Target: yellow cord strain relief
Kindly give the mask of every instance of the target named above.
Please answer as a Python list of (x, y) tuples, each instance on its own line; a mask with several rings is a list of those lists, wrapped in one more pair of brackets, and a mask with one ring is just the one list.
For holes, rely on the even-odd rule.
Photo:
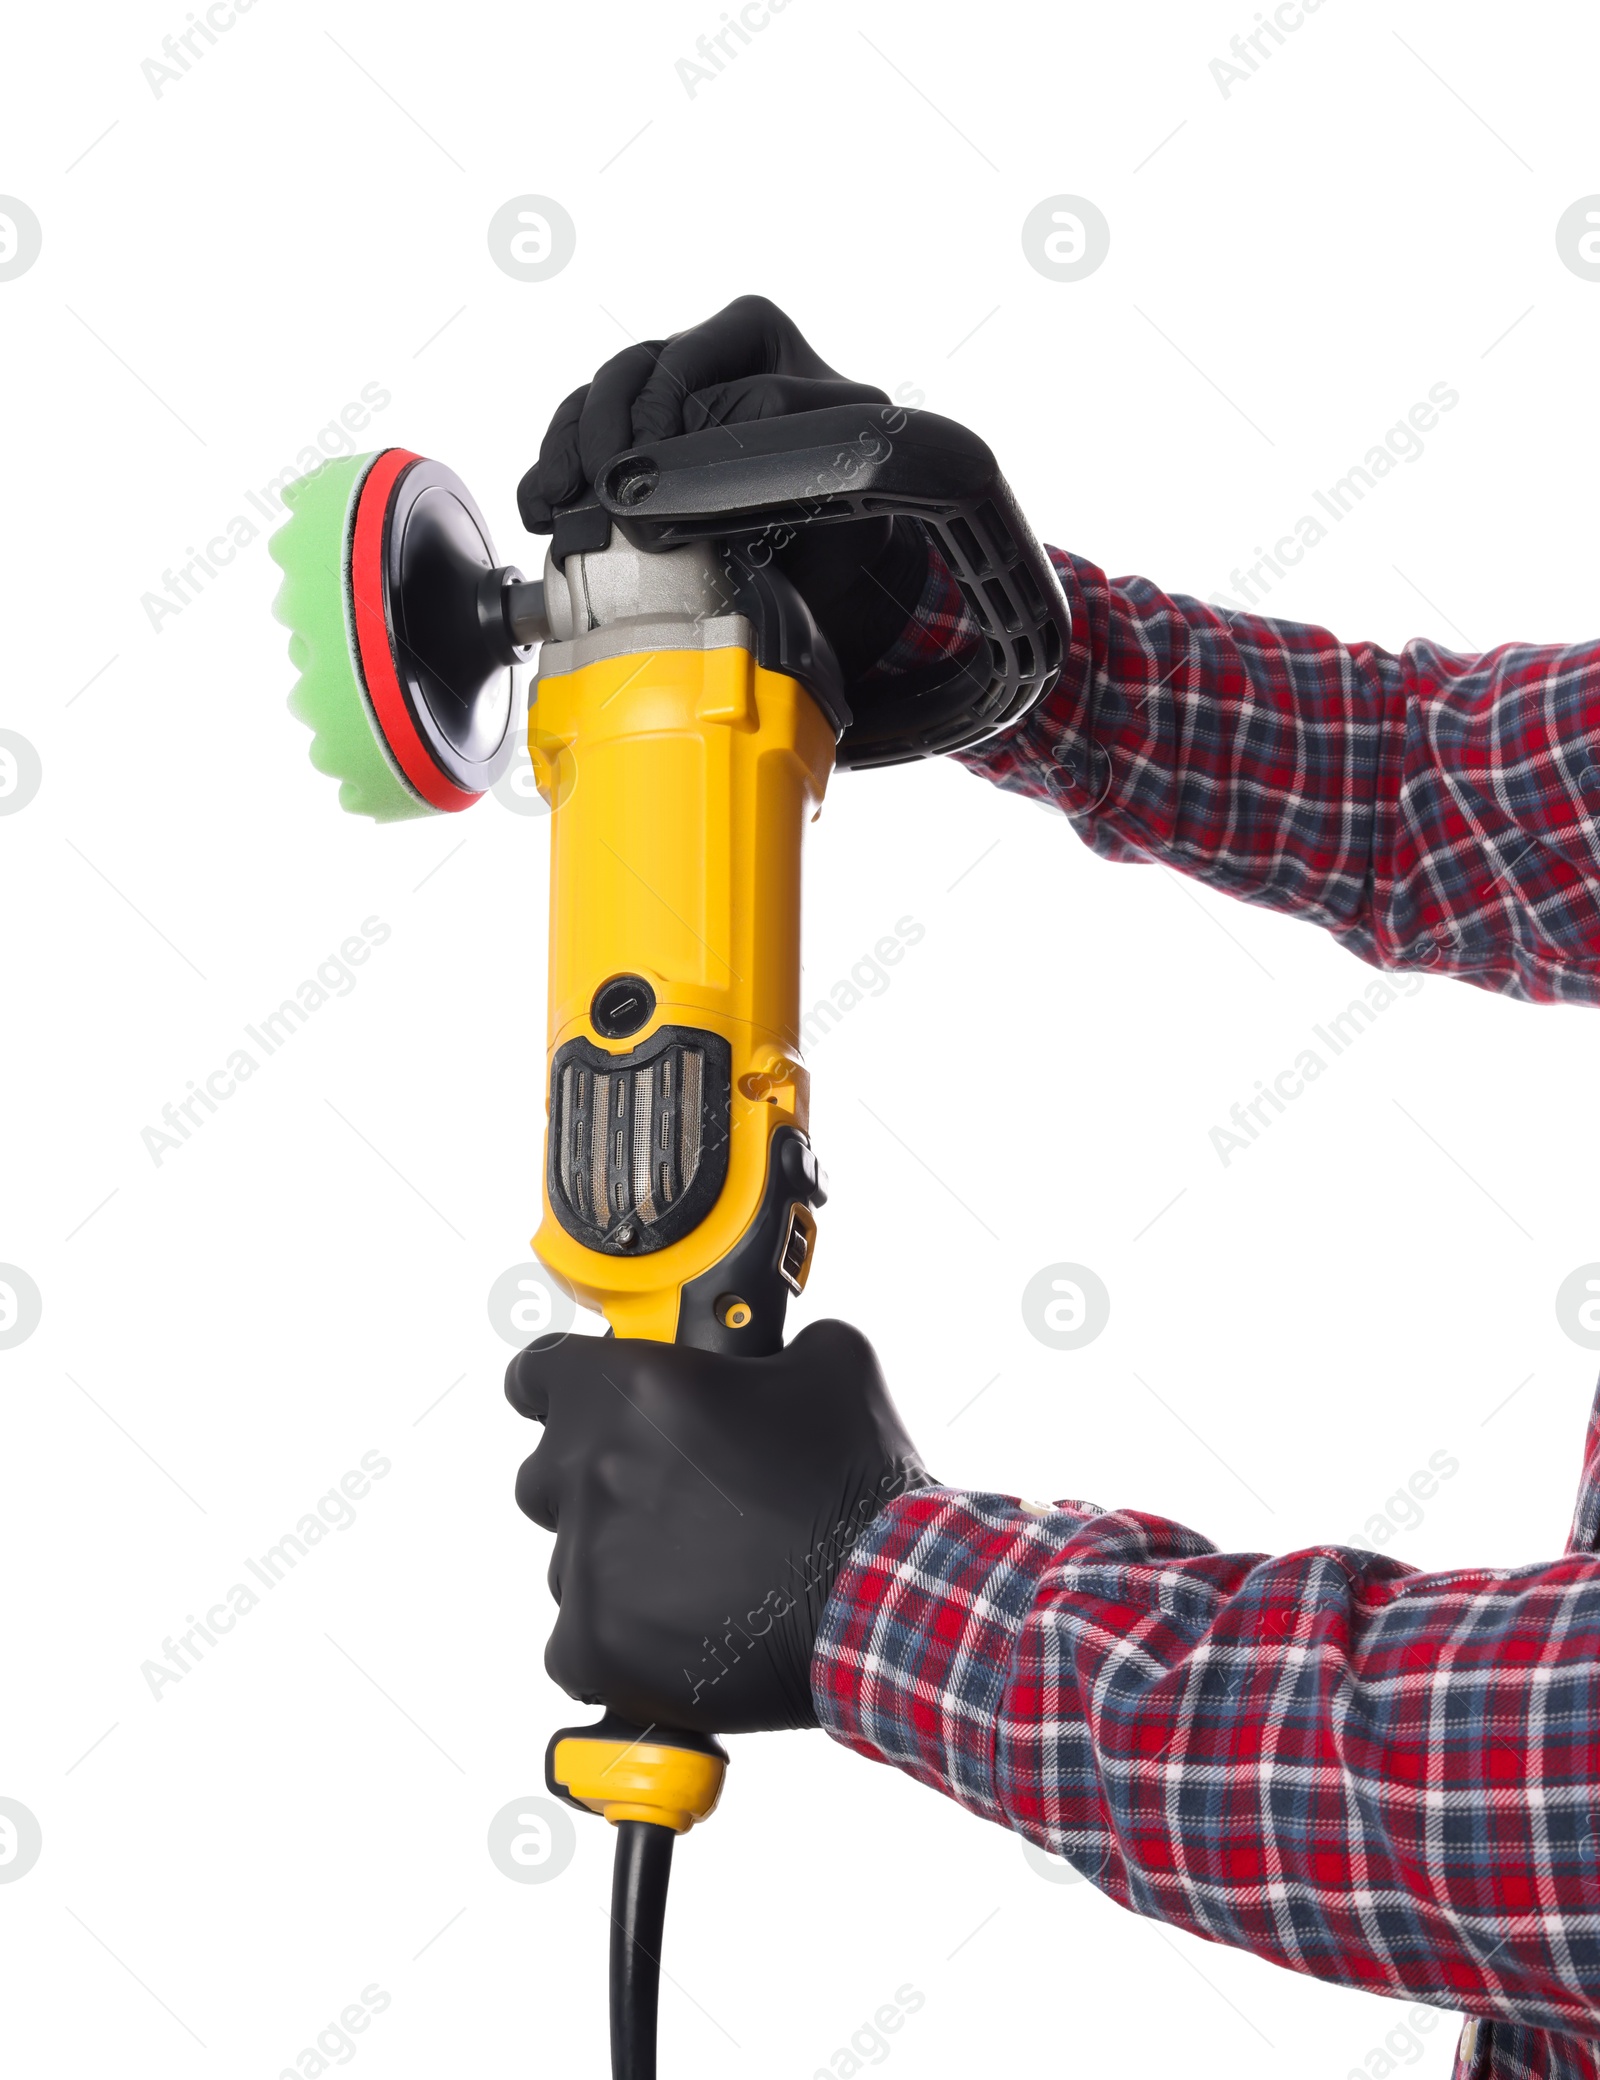
[(713, 1812), (721, 1794), (726, 1765), (721, 1756), (639, 1740), (631, 1743), (569, 1736), (557, 1740), (552, 1759), (552, 1775), (572, 1797), (613, 1824), (629, 1819), (667, 1826), (680, 1835)]

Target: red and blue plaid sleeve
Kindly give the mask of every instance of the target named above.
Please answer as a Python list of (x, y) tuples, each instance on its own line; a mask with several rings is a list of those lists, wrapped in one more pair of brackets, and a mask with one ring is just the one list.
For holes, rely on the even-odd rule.
[(1223, 1554), (1185, 1527), (1150, 1516), (1065, 1502), (1042, 1512), (1003, 1496), (934, 1489), (896, 1500), (851, 1555), (831, 1593), (812, 1665), (819, 1719), (841, 1742), (904, 1771), (1066, 1859), (1128, 1909), (1324, 1979), (1487, 2018), (1469, 2025), (1456, 2072), (1463, 2080), (1596, 2080), (1600, 2037), (1600, 1559), (1581, 1552), (1542, 1566), (1427, 1575), (1382, 1556), (1329, 1547), (1277, 1557)]
[[(1396, 655), (1369, 644), (1344, 645), (1323, 629), (1216, 609), (1134, 578), (1107, 579), (1091, 562), (1051, 549), (1073, 614), (1074, 636), (1059, 685), (1022, 725), (961, 761), (999, 785), (1059, 805), (1092, 848), (1107, 858), (1158, 860), (1238, 897), (1318, 921), (1372, 964), (1447, 973), (1525, 1000), (1600, 1002), (1600, 642), (1562, 648), (1516, 644), (1471, 657), (1418, 640)], [(975, 640), (975, 631), (946, 568), (935, 556), (912, 623), (874, 670), (884, 679)]]

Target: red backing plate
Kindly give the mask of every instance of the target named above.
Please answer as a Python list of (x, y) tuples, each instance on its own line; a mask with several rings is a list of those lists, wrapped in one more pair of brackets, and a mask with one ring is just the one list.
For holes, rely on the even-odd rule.
[(386, 744), (410, 784), (433, 809), (456, 812), (471, 806), (481, 796), (459, 789), (439, 771), (409, 712), (394, 665), (385, 613), (383, 576), (385, 523), (392, 493), (405, 470), (421, 458), (413, 452), (397, 448), (382, 452), (369, 470), (359, 495), (350, 559), (350, 587), (361, 665), (371, 705)]

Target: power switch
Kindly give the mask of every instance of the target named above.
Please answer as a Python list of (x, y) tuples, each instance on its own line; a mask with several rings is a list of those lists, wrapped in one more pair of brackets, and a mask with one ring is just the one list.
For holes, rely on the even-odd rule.
[(810, 1271), (817, 1229), (815, 1218), (808, 1207), (797, 1201), (790, 1204), (785, 1234), (779, 1260), (780, 1274), (792, 1292), (797, 1295), (803, 1291)]

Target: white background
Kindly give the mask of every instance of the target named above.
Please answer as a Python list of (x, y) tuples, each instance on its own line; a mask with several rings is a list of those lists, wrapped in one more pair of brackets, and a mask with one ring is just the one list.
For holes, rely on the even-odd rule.
[[(1571, 639), (1593, 632), (1596, 287), (1560, 265), (1556, 218), (1599, 184), (1592, 91), (1600, 28), (1583, 9), (1327, 3), (1226, 98), (1208, 71), (1253, 7), (991, 8), (796, 0), (692, 98), (674, 71), (721, 8), (258, 4), (159, 97), (140, 73), (187, 11), (141, 4), (20, 12), (0, 88), (0, 187), (37, 211), (43, 257), (0, 291), (5, 380), (1, 722), (37, 747), (44, 786), (0, 831), (7, 1003), (1, 1257), (38, 1281), (43, 1324), (0, 1358), (0, 1578), (7, 1584), (0, 1790), (39, 1816), (45, 1853), (0, 1899), (8, 2066), (35, 2075), (277, 2076), (372, 1981), (393, 1996), (355, 2052), (369, 2075), (602, 2073), (608, 1839), (596, 1822), (558, 1880), (511, 1884), (484, 1849), (490, 1816), (539, 1789), (545, 1733), (573, 1710), (542, 1675), (547, 1541), (512, 1506), (514, 1468), (535, 1437), (505, 1406), (486, 1290), (525, 1250), (539, 1201), (547, 825), (485, 801), (468, 818), (381, 829), (341, 816), (283, 702), (291, 679), (263, 534), (157, 634), (140, 602), (371, 381), (393, 395), (371, 436), (447, 459), (478, 492), (505, 555), (535, 562), (512, 496), (553, 406), (604, 357), (757, 288), (783, 302), (834, 364), (972, 425), (992, 444), (1039, 533), (1114, 570), (1209, 594), (1441, 380), (1461, 404), (1270, 602), (1350, 638)], [(1435, 1451), (1461, 1468), (1392, 1549), (1427, 1567), (1547, 1557), (1564, 1539), (1596, 1361), (1557, 1326), (1557, 1284), (1597, 1255), (1594, 1013), (1527, 1008), (1436, 979), (1396, 1007), (1230, 1167), (1207, 1136), (1370, 978), (1315, 930), (1086, 853), (1063, 822), (942, 765), (838, 781), (808, 855), (807, 1000), (908, 914), (927, 937), (814, 1052), (814, 1135), (835, 1187), (802, 1320), (838, 1312), (871, 1333), (927, 1460), (943, 1480), (1169, 1511), (1230, 1547), (1351, 1538)], [(1017, 1841), (816, 1736), (740, 1740), (722, 1814), (678, 1852), (663, 2004), (666, 2075), (810, 2075), (906, 1981), (927, 1997), (888, 2055), (907, 2078), (1003, 2070), (1344, 2077), (1405, 2012), (1158, 1929), (1028, 1868)], [(158, 1168), (140, 1134), (370, 915), (393, 930), (358, 979)], [(283, 1585), (157, 1704), (139, 1669), (371, 1449), (393, 1470)], [(1091, 1264), (1112, 1292), (1110, 1328), (1081, 1353), (1047, 1352), (1023, 1327), (1022, 1286), (1058, 1260)], [(1091, 196), (1112, 225), (1107, 264), (1079, 284), (1046, 281), (1023, 259), (1022, 218), (1060, 191)], [(573, 263), (541, 285), (496, 270), (484, 234), (498, 205), (530, 190), (559, 198), (578, 225)], [(1443, 2074), (1454, 2029), (1442, 2019), (1414, 2070)]]

